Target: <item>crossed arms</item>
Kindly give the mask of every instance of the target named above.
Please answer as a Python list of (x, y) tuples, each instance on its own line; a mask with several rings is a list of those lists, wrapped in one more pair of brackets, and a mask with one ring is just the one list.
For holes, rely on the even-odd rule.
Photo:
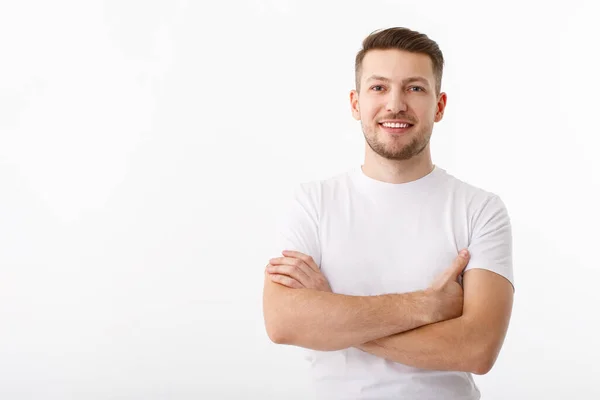
[[(332, 293), (326, 290), (322, 275), (310, 257), (296, 252), (293, 257), (286, 257), (286, 264), (277, 271), (279, 276), (286, 276), (291, 279), (275, 281), (268, 270), (265, 274), (263, 309), (267, 332), (272, 342), (326, 351), (337, 350), (354, 347), (377, 356), (418, 368), (472, 372), (476, 374), (485, 374), (491, 369), (500, 351), (509, 323), (513, 299), (513, 287), (507, 279), (491, 271), (473, 268), (464, 273), (461, 293), (457, 292), (455, 279), (467, 262), (460, 266), (460, 258), (426, 290), (409, 293), (374, 296), (350, 296)], [(457, 297), (462, 303), (458, 313), (456, 306)], [(299, 281), (309, 282), (305, 285), (298, 285)], [(298, 279), (291, 278), (295, 274)]]
[[(308, 254), (319, 255), (318, 230), (318, 196), (308, 187), (299, 191), (291, 205), (279, 231), (284, 242), (297, 249), (306, 249), (305, 254), (298, 252), (284, 252), (282, 257), (270, 260), (265, 275), (263, 298), (263, 311), (267, 333), (273, 342), (324, 351), (339, 350), (354, 347), (382, 358), (423, 369), (463, 371), (484, 375), (493, 367), (502, 346), (508, 328), (513, 302), (513, 286), (509, 279), (493, 271), (503, 271), (508, 277), (512, 270), (512, 237), (510, 220), (503, 202), (496, 196), (488, 198), (472, 216), (472, 229), (469, 238), (469, 250), (472, 254), (466, 259), (457, 256), (453, 262), (427, 289), (410, 293), (387, 294), (378, 296), (350, 296), (333, 293), (319, 267)], [(456, 280), (462, 273), (462, 286)]]

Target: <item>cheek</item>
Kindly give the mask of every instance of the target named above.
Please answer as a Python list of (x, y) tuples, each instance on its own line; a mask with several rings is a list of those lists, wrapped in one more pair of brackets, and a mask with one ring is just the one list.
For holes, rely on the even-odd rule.
[(433, 100), (428, 98), (419, 99), (421, 100), (416, 103), (416, 106), (420, 112), (421, 115), (429, 117), (430, 116), (435, 116), (435, 115), (437, 111), (437, 103)]
[(368, 104), (363, 104), (360, 106), (360, 110), (361, 118), (365, 121), (373, 121), (378, 115), (377, 109), (376, 105), (375, 105), (371, 103), (366, 103)]

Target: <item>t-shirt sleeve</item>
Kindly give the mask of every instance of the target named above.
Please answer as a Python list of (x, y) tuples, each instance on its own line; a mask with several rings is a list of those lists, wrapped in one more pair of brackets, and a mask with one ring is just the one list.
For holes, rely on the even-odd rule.
[(477, 268), (490, 270), (506, 278), (512, 284), (514, 289), (512, 246), (512, 230), (510, 218), (506, 206), (500, 197), (494, 194), (488, 201), (484, 203), (480, 212), (475, 216), (470, 243), (468, 247), (471, 256), (465, 271)]
[(276, 225), (274, 243), (274, 249), (277, 253), (270, 257), (280, 257), (283, 250), (288, 250), (297, 251), (305, 254), (311, 256), (317, 265), (321, 266), (321, 250), (319, 236), (319, 214), (320, 196), (318, 182), (303, 183), (294, 188), (291, 198), (284, 204), (283, 211), (276, 220)]

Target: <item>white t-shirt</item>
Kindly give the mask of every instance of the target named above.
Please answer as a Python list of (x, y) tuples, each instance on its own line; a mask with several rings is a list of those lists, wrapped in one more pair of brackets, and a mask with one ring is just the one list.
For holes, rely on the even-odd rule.
[[(271, 257), (281, 256), (280, 250), (296, 250), (312, 256), (329, 282), (334, 293), (363, 296), (416, 291), (427, 288), (436, 276), (448, 267), (462, 248), (469, 248), (471, 256), (467, 269), (482, 268), (496, 272), (513, 283), (512, 260), (512, 234), (510, 220), (505, 206), (499, 196), (461, 181), (437, 166), (427, 175), (415, 181), (399, 184), (381, 182), (366, 176), (360, 166), (328, 179), (299, 184), (279, 223), (276, 244), (280, 251)], [(338, 351), (317, 351), (305, 348), (317, 398), (330, 400), (383, 399), (479, 399), (480, 395), (470, 373), (423, 370), (387, 360), (353, 348)]]

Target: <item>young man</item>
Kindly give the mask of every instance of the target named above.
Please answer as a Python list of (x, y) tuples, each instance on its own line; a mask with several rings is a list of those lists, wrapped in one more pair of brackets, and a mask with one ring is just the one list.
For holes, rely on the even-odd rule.
[[(491, 369), (500, 351), (509, 323), (513, 298), (512, 253), (512, 230), (506, 207), (498, 195), (470, 185), (454, 177), (432, 162), (429, 143), (434, 124), (443, 118), (447, 97), (441, 90), (443, 56), (437, 44), (425, 35), (405, 28), (393, 28), (374, 32), (363, 41), (363, 47), (356, 57), (356, 89), (349, 94), (353, 118), (360, 121), (365, 139), (365, 157), (363, 165), (328, 179), (300, 184), (288, 209), (279, 224), (278, 240), (281, 256), (270, 260), (265, 272), (263, 311), (267, 333), (274, 343), (304, 347), (308, 350), (318, 399), (478, 399), (480, 395), (471, 374), (485, 374)], [(459, 254), (460, 250), (468, 250), (466, 257)]]

